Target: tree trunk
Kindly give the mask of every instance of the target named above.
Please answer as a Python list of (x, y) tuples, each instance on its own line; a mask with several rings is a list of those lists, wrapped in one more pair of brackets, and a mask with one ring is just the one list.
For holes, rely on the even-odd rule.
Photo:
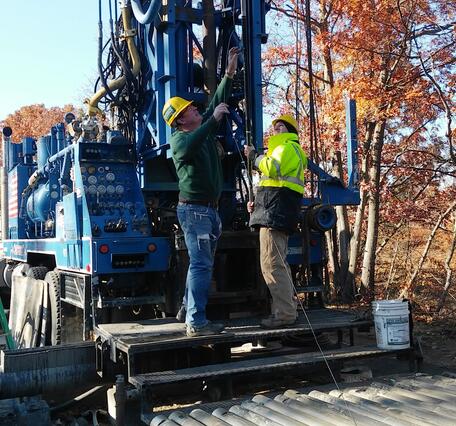
[(394, 280), (396, 269), (395, 269), (399, 246), (399, 239), (396, 239), (396, 242), (394, 250), (393, 258), (392, 258), (387, 282), (385, 286), (386, 299), (389, 299), (389, 289), (391, 284)]
[[(360, 203), (357, 209), (353, 230), (350, 242), (350, 252), (348, 269), (344, 288), (352, 288), (354, 294), (356, 294), (355, 275), (357, 271), (356, 267), (359, 251), (362, 229), (362, 225), (364, 217), (364, 213), (368, 195), (363, 186), (361, 184), (360, 195)], [(368, 159), (369, 157), (375, 123), (369, 123), (366, 130), (366, 135), (363, 147), (363, 152), (360, 170), (360, 178), (361, 182), (366, 183), (367, 181)]]
[[(325, 87), (325, 91), (334, 87), (334, 78), (332, 62), (330, 44), (328, 43), (322, 43), (323, 47), (322, 53), (324, 66), (323, 69), (323, 75)], [(320, 35), (323, 39), (327, 39), (329, 34), (328, 25), (328, 16), (329, 18), (328, 9), (326, 4), (326, 0), (321, 0), (319, 4), (319, 13), (320, 23), (319, 27), (320, 31)]]
[(456, 201), (452, 201), (454, 202), (449, 206), (447, 210), (440, 215), (429, 236), (418, 263), (409, 281), (406, 286), (402, 290), (400, 294), (399, 293), (399, 298), (410, 298), (413, 294), (413, 287), (415, 283), (417, 277), (421, 270), (424, 263), (426, 259), (430, 248), (436, 234), (442, 222), (447, 215), (453, 210), (456, 205)]
[(350, 247), (349, 264), (347, 272), (346, 281), (344, 288), (352, 288), (355, 295), (357, 292), (356, 285), (355, 276), (357, 272), (357, 263), (361, 238), (362, 230), (362, 226), (367, 199), (367, 192), (361, 188), (360, 195), (360, 203), (357, 208), (355, 220), (353, 227), (353, 231), (352, 236), (350, 242)]
[(369, 291), (371, 297), (374, 297), (375, 287), (375, 272), (376, 250), (378, 236), (379, 214), (380, 190), (380, 168), (386, 121), (383, 119), (376, 122), (373, 139), (372, 163), (369, 169), (369, 177), (370, 185), (368, 201), (368, 219), (366, 241), (365, 245), (361, 281), (363, 287)]
[(335, 246), (333, 239), (333, 235), (332, 231), (328, 231), (325, 233), (326, 245), (327, 247), (328, 261), (327, 261), (329, 273), (332, 277), (333, 287), (331, 293), (332, 296), (335, 296), (337, 292), (340, 287), (340, 283), (338, 278), (339, 276), (339, 267), (335, 253), (337, 253), (337, 246)]
[(453, 216), (454, 225), (453, 223), (452, 243), (448, 249), (446, 258), (445, 263), (446, 277), (443, 291), (440, 297), (438, 305), (436, 311), (437, 315), (440, 312), (444, 305), (450, 287), (452, 283), (453, 272), (451, 268), (451, 262), (456, 246), (456, 215), (454, 213)]
[[(348, 271), (349, 259), (349, 253), (348, 255), (350, 240), (350, 234), (347, 210), (347, 206), (336, 206), (337, 222), (336, 224), (337, 228), (338, 250), (339, 254), (338, 258), (339, 260), (339, 280), (341, 288), (342, 300), (347, 303), (353, 301), (354, 294), (352, 285), (347, 288), (346, 283), (346, 279)], [(335, 174), (343, 182), (342, 160), (340, 151), (336, 151), (336, 158), (337, 160)]]
[(403, 226), (405, 221), (403, 220), (400, 221), (400, 222), (395, 225), (392, 233), (383, 239), (382, 243), (379, 245), (376, 251), (376, 255), (378, 256), (381, 251)]

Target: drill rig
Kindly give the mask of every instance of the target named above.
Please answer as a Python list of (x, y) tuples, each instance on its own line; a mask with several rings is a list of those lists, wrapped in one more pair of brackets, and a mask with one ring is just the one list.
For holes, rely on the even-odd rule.
[[(5, 156), (4, 170), (8, 181), (8, 194), (2, 226), (5, 258), (4, 281), (13, 287), (11, 324), (17, 344), (24, 346), (47, 345), (97, 337), (99, 325), (168, 317), (176, 314), (184, 292), (188, 258), (175, 210), (178, 199), (178, 186), (169, 146), (171, 130), (161, 117), (162, 106), (171, 96), (180, 96), (202, 107), (208, 103), (224, 73), (229, 49), (236, 46), (242, 50), (229, 104), (230, 114), (219, 127), (217, 138), (223, 149), (224, 186), (219, 209), (224, 231), (218, 245), (208, 308), (208, 318), (226, 320), (259, 316), (267, 311), (268, 295), (259, 270), (258, 234), (249, 230), (246, 204), (251, 184), (242, 152), (243, 144), (253, 143), (261, 153), (263, 146), (261, 47), (267, 41), (266, 16), (271, 6), (267, 0), (225, 0), (215, 8), (213, 0), (194, 1), (182, 0), (121, 0), (118, 8), (109, 3), (109, 37), (104, 41), (100, 11), (98, 64), (99, 74), (94, 94), (87, 102), (87, 112), (82, 118), (70, 113), (45, 136), (36, 140), (25, 138), (20, 145), (11, 143), (11, 132), (4, 130)], [(334, 205), (358, 204), (355, 109), (351, 100), (347, 107), (348, 185), (329, 175), (311, 161), (309, 168), (318, 189), (311, 197), (303, 199), (301, 232), (290, 238), (289, 259), (297, 289), (321, 302), (326, 261), (324, 235), (335, 223)], [(24, 338), (21, 299), (36, 286), (42, 286), (41, 305), (50, 308), (40, 310), (31, 336)]]

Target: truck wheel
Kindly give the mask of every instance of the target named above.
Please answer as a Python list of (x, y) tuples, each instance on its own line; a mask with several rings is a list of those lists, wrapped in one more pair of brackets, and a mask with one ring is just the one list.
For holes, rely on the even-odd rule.
[(44, 266), (33, 266), (28, 269), (26, 273), (26, 276), (35, 279), (43, 280), (48, 272), (48, 268)]
[(44, 279), (48, 283), (48, 287), (50, 314), (50, 320), (46, 332), (46, 345), (61, 345), (61, 333), (62, 315), (60, 293), (60, 283), (59, 274), (54, 271), (48, 271)]

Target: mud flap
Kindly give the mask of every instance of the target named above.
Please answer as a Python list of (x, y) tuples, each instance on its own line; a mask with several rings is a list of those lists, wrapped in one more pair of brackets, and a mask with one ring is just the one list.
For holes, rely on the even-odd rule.
[(45, 281), (23, 276), (19, 274), (13, 274), (12, 281), (12, 288), (10, 309), (9, 324), (10, 329), (17, 348), (28, 348), (35, 347), (40, 344), (40, 338), (42, 328), (43, 308), (43, 302), (45, 297), (47, 300), (47, 284)]

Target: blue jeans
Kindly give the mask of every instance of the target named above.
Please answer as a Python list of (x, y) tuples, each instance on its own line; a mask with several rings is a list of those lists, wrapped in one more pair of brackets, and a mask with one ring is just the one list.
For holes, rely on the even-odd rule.
[(179, 203), (177, 207), (177, 214), (179, 222), (183, 231), (189, 257), (189, 268), (187, 274), (185, 294), (183, 302), (186, 307), (186, 324), (196, 328), (207, 325), (206, 310), (209, 290), (211, 281), (215, 254), (217, 242), (221, 234), (221, 222), (218, 213), (214, 208), (193, 204), (183, 204)]

